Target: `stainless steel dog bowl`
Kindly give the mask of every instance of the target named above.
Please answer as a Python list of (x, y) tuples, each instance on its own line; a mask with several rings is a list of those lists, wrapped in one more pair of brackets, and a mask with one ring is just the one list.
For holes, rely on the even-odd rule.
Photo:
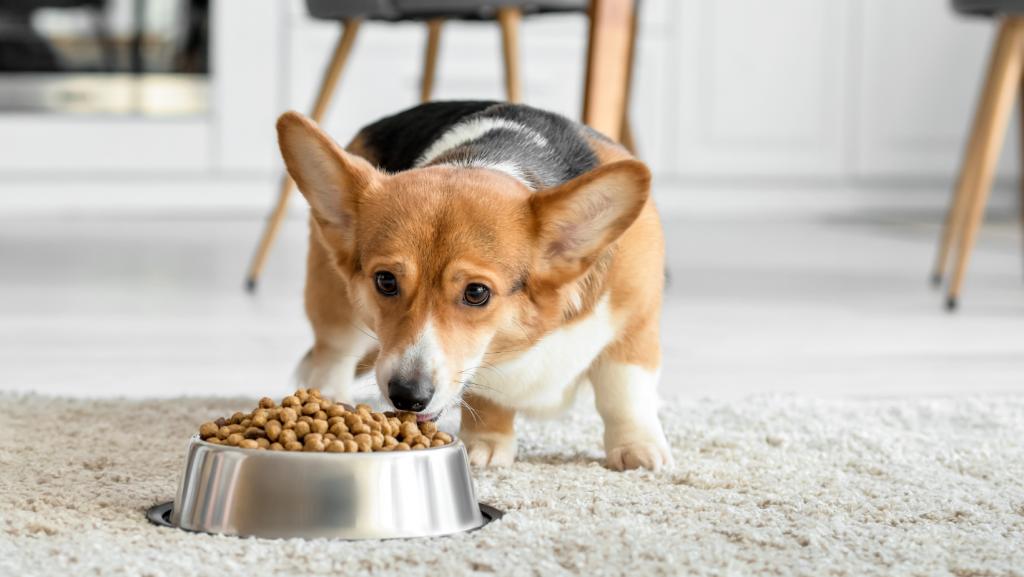
[(267, 538), (317, 538), (372, 539), (438, 536), (477, 529), (501, 513), (488, 507), (483, 514), (475, 498), (466, 451), (460, 440), (442, 447), (411, 451), (346, 454), (260, 451), (204, 443), (197, 435), (190, 442), (172, 511), (168, 517), (168, 504), (150, 510), (150, 520), (193, 531)]

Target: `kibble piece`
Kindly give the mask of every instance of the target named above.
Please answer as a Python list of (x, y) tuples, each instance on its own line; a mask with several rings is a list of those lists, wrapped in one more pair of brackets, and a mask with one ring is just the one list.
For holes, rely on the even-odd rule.
[(326, 452), (335, 453), (342, 453), (346, 452), (345, 446), (343, 442), (335, 440), (331, 440), (325, 447)]
[(324, 436), (325, 441), (333, 441), (337, 439), (337, 436), (331, 433), (325, 433)]
[(297, 441), (297, 436), (294, 430), (282, 430), (277, 440), (280, 443), (286, 447), (289, 443)]
[(288, 396), (283, 399), (281, 405), (284, 407), (297, 407), (295, 406), (301, 407), (301, 404), (299, 400), (296, 396)]
[(239, 424), (233, 424), (228, 426), (230, 433), (242, 433), (245, 431), (245, 427), (244, 427)]
[(314, 419), (311, 416), (305, 415), (301, 416), (296, 420), (299, 422), (304, 422), (308, 424), (311, 424)]
[(419, 428), (422, 434), (429, 437), (432, 437), (434, 433), (438, 431), (436, 423), (428, 421), (420, 424)]
[(389, 452), (393, 451), (394, 446), (391, 446), (385, 445), (378, 450), (378, 452)]
[(402, 413), (397, 417), (402, 423), (409, 422), (416, 423), (417, 419), (416, 414), (412, 413)]
[(250, 427), (257, 427), (264, 428), (270, 419), (269, 418), (269, 414), (265, 412), (260, 413), (262, 414), (254, 415), (250, 423)]
[(325, 446), (321, 439), (313, 442), (304, 444), (303, 451), (308, 452), (325, 452)]
[(294, 431), (297, 437), (302, 438), (310, 432), (311, 428), (309, 423), (303, 422), (298, 422), (295, 426)]
[(444, 446), (445, 442), (444, 441), (439, 439), (436, 439), (431, 442), (431, 447), (435, 447)]
[(296, 421), (291, 421), (282, 425), (282, 428), (290, 430), (294, 428), (297, 423)]
[(433, 437), (434, 441), (439, 440), (444, 441), (444, 444), (448, 444), (452, 442), (452, 438), (449, 434), (439, 431)]
[(293, 441), (284, 445), (284, 449), (287, 451), (303, 451), (303, 444), (297, 441)]
[(333, 427), (336, 423), (344, 423), (344, 419), (342, 417), (338, 416), (333, 416), (335, 417), (329, 417), (327, 420), (328, 424)]
[(241, 412), (237, 412), (229, 419), (229, 424), (238, 424), (248, 416)]
[(310, 396), (317, 398), (321, 398), (321, 392), (319, 389), (315, 388), (311, 388), (307, 391)]
[(373, 420), (371, 420), (364, 423), (371, 431), (381, 432), (382, 430), (380, 423)]
[(398, 444), (398, 440), (392, 436), (385, 436), (384, 439), (384, 446), (387, 447), (392, 447)]
[(353, 439), (343, 440), (347, 453), (354, 453), (359, 451), (357, 443)]
[(340, 405), (332, 405), (326, 409), (324, 409), (328, 416), (328, 417), (333, 418), (341, 417), (344, 410)]
[(218, 430), (217, 437), (221, 440), (226, 439), (231, 433), (229, 426), (223, 426)]
[(328, 432), (329, 428), (328, 423), (324, 420), (318, 420), (314, 419), (310, 426), (311, 431), (315, 433), (324, 434)]
[(232, 446), (238, 446), (244, 439), (243, 435), (238, 433), (234, 433), (229, 435), (225, 441), (225, 444)]
[(372, 431), (367, 424), (363, 423), (359, 423), (355, 425), (350, 427), (349, 428), (350, 432), (356, 435), (361, 434), (368, 434)]
[(239, 425), (243, 430), (249, 428), (251, 425), (251, 418), (247, 418), (242, 420), (239, 424)]
[(221, 440), (216, 437), (212, 437), (205, 440), (207, 442), (213, 444), (221, 445), (225, 443)]
[(320, 406), (320, 410), (325, 411), (327, 411), (330, 407), (334, 406), (334, 402), (333, 404), (330, 400), (324, 399), (319, 399)]
[(356, 414), (350, 413), (344, 414), (344, 421), (346, 425), (350, 429), (357, 425), (362, 424), (362, 418)]
[(275, 405), (274, 401), (268, 397), (263, 397), (259, 402), (259, 407), (266, 409), (273, 408)]
[(399, 419), (395, 418), (388, 418), (388, 424), (390, 425), (392, 432), (392, 436), (398, 436), (402, 423)]
[(269, 449), (269, 450), (274, 451), (282, 451), (284, 450), (284, 446), (280, 443), (275, 442), (275, 443), (270, 444)]
[(410, 446), (407, 443), (401, 442), (395, 445), (394, 444), (393, 450), (395, 451), (399, 451), (410, 450)]
[(270, 441), (265, 438), (257, 438), (256, 441), (257, 444), (260, 449), (267, 449), (271, 445)]
[(227, 420), (222, 417), (213, 422), (218, 426), (218, 428), (226, 426), (229, 424)]
[(268, 438), (272, 441), (277, 441), (279, 436), (283, 429), (279, 421), (273, 420), (268, 422), (264, 429), (266, 432)]
[(308, 402), (302, 407), (302, 411), (304, 415), (312, 415), (320, 410), (319, 403), (313, 402)]
[(274, 407), (269, 410), (269, 420), (280, 420), (280, 414), (284, 407)]
[(354, 440), (360, 452), (372, 452), (372, 440), (369, 434), (359, 434), (354, 437)]
[(384, 436), (377, 434), (370, 434), (371, 442), (371, 449), (375, 451), (381, 449), (384, 443)]
[(382, 414), (388, 419), (394, 418), (396, 417), (396, 413), (392, 411), (387, 411)]
[(357, 410), (354, 412), (364, 412), (368, 415), (372, 414), (372, 409), (369, 405), (363, 404), (357, 404), (355, 408)]
[(329, 432), (330, 432), (336, 435), (340, 435), (344, 433), (348, 433), (349, 431), (348, 427), (342, 422), (337, 422), (330, 426), (330, 422), (328, 420), (329, 428)]
[(303, 442), (306, 443), (310, 443), (316, 441), (321, 441), (322, 443), (323, 438), (323, 434), (313, 433), (309, 433), (304, 437)]
[(348, 432), (338, 435), (338, 439), (341, 440), (345, 441), (346, 440), (350, 440), (354, 439), (354, 435)]
[(209, 422), (201, 425), (200, 430), (200, 434), (201, 438), (205, 439), (216, 436), (218, 432), (219, 428), (215, 423)]
[(249, 427), (242, 435), (247, 439), (251, 439), (266, 438), (267, 434), (264, 429), (256, 427)]
[(420, 432), (418, 428), (414, 422), (404, 422), (400, 428), (400, 434), (404, 440), (408, 440), (414, 437), (420, 436)]
[(426, 447), (425, 445), (417, 443), (417, 444), (412, 445), (410, 449), (415, 450), (425, 449)]
[(258, 443), (254, 440), (248, 439), (244, 439), (239, 442), (237, 446), (240, 448), (251, 449), (256, 449), (259, 447)]

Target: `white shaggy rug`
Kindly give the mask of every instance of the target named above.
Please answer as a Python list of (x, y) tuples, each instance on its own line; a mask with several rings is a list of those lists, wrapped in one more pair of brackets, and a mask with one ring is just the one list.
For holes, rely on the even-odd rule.
[(553, 422), (520, 424), (519, 461), (511, 468), (475, 471), (479, 500), (507, 511), (505, 519), (476, 532), (447, 538), (359, 542), (243, 539), (196, 534), (151, 526), (143, 516), (148, 507), (172, 499), (186, 441), (200, 423), (253, 405), (254, 400), (197, 399), (139, 402), (0, 396), (0, 575), (229, 575), (384, 574), (451, 576), (473, 574), (548, 575), (739, 575), (1024, 575), (1024, 397), (872, 402), (820, 401), (788, 397), (757, 397), (734, 403), (703, 401), (668, 403), (661, 415), (677, 464), (668, 471), (615, 473), (602, 468), (601, 425), (593, 409), (583, 408)]

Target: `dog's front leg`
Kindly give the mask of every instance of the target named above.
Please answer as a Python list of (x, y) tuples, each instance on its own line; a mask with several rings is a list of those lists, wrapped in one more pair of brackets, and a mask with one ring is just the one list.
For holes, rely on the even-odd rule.
[(472, 465), (509, 465), (513, 463), (517, 450), (514, 428), (515, 410), (506, 408), (477, 395), (467, 394), (462, 398), (465, 404), (462, 409), (462, 417), (460, 435), (464, 442)]
[(630, 352), (614, 345), (597, 360), (588, 373), (594, 389), (597, 409), (603, 420), (605, 427), (604, 439), (607, 467), (613, 470), (624, 470), (642, 468), (653, 470), (672, 463), (672, 457), (657, 414), (659, 402), (656, 389), (661, 368), (651, 371), (638, 364), (636, 359), (630, 359)]

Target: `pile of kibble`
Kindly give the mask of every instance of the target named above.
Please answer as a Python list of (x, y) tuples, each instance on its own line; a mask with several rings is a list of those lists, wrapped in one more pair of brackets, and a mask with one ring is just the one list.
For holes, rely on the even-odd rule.
[(272, 399), (264, 397), (250, 414), (237, 412), (229, 419), (223, 418), (201, 425), (200, 437), (207, 442), (249, 449), (267, 450), (346, 453), (419, 449), (442, 446), (452, 442), (452, 436), (438, 430), (434, 422), (416, 423), (416, 414), (373, 413), (368, 405), (360, 404), (354, 407), (322, 398), (319, 389), (300, 389), (292, 396), (285, 397), (279, 407)]

